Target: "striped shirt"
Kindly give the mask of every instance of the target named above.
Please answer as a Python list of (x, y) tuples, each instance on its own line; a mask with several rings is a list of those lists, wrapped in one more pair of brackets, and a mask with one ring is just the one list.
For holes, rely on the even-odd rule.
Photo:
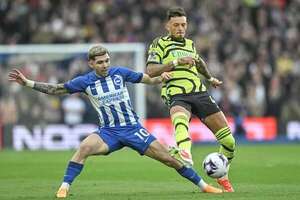
[(125, 126), (134, 125), (138, 123), (138, 117), (132, 107), (128, 91), (126, 86), (126, 82), (137, 83), (141, 81), (143, 74), (136, 72), (124, 67), (110, 67), (108, 71), (108, 76), (104, 77), (96, 75), (95, 71), (93, 71), (81, 76), (79, 76), (71, 80), (64, 84), (64, 86), (68, 91), (69, 93), (73, 93), (82, 92), (86, 94), (98, 114), (99, 120), (99, 125), (101, 128), (108, 127), (121, 127)]
[[(163, 36), (155, 39), (152, 43), (149, 48), (148, 53), (147, 65), (152, 63), (155, 64), (166, 64), (174, 60), (179, 58), (188, 56), (193, 58), (197, 60), (200, 57), (196, 50), (196, 49), (192, 40), (185, 38), (181, 41), (177, 41), (173, 39), (169, 36)], [(166, 100), (170, 99), (172, 96), (180, 94), (189, 94), (194, 93), (203, 92), (207, 90), (205, 86), (202, 82), (198, 72), (196, 66), (189, 67), (178, 65), (171, 71), (172, 75), (172, 78), (162, 84), (162, 88), (161, 93), (162, 98)]]

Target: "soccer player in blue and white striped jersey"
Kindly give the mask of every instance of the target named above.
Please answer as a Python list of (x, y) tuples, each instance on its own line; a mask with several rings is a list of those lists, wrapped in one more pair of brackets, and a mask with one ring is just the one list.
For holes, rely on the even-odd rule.
[(62, 94), (85, 93), (98, 113), (99, 121), (99, 129), (84, 139), (68, 164), (62, 183), (55, 197), (62, 198), (67, 197), (69, 188), (73, 181), (81, 172), (86, 159), (92, 155), (106, 155), (127, 146), (135, 150), (141, 154), (157, 160), (172, 168), (176, 169), (179, 174), (189, 180), (200, 188), (202, 192), (219, 193), (223, 191), (206, 184), (202, 178), (191, 168), (185, 167), (182, 163), (171, 156), (168, 152), (156, 139), (153, 135), (149, 134), (145, 128), (138, 122), (138, 118), (131, 105), (130, 99), (126, 85), (126, 82), (152, 84), (158, 84), (162, 82), (163, 78), (168, 78), (168, 74), (159, 77), (151, 78), (146, 74), (132, 71), (124, 67), (110, 67), (110, 58), (107, 49), (99, 45), (91, 48), (88, 53), (88, 64), (94, 70), (84, 75), (79, 76), (63, 84), (53, 84), (37, 82), (27, 79), (18, 69), (12, 70), (9, 74), (9, 80), (31, 88), (43, 93), (55, 95)]

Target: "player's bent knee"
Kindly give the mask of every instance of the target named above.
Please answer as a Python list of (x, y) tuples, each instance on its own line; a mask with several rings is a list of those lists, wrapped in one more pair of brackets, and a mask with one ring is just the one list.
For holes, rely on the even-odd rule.
[(91, 154), (93, 150), (93, 146), (88, 144), (81, 144), (79, 148), (79, 151), (81, 155), (85, 155), (86, 156)]
[(101, 142), (101, 146), (100, 144), (96, 150), (97, 151), (93, 153), (96, 155), (105, 155), (109, 152), (109, 148), (107, 144), (103, 142), (102, 144)]
[(91, 155), (103, 155), (107, 153), (109, 149), (108, 146), (98, 134), (93, 133), (83, 140), (83, 141), (80, 145), (79, 150), (80, 154), (84, 157)]

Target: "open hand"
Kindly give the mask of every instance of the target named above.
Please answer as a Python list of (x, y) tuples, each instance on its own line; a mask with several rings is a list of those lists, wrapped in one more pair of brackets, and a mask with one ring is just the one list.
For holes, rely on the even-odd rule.
[(223, 82), (219, 80), (216, 78), (212, 77), (211, 80), (208, 80), (211, 85), (215, 88), (216, 88), (222, 84)]
[(8, 80), (13, 82), (17, 82), (19, 84), (25, 86), (27, 81), (26, 77), (17, 69), (13, 69), (10, 73), (9, 71), (8, 77), (9, 76)]

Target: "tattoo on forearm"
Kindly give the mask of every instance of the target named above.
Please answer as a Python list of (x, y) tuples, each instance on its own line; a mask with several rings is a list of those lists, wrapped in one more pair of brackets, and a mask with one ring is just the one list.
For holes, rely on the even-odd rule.
[(211, 78), (211, 75), (204, 61), (200, 58), (201, 59), (197, 60), (196, 64), (198, 72), (202, 74), (204, 77), (208, 79)]
[(34, 85), (33, 89), (43, 93), (55, 95), (62, 94), (66, 94), (67, 92), (66, 88), (64, 88), (64, 84), (54, 84), (38, 82), (35, 82)]

